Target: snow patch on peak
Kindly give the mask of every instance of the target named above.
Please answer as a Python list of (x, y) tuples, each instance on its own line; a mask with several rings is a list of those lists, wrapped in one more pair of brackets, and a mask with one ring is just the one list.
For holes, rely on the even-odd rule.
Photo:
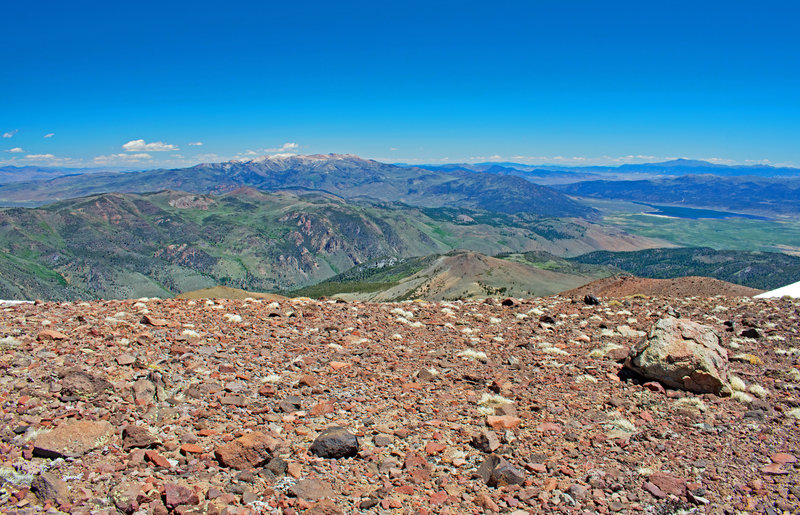
[(290, 153), (279, 153), (277, 154), (270, 154), (248, 159), (235, 159), (228, 162), (231, 163), (257, 163), (295, 161), (300, 163), (309, 162), (354, 160), (363, 161), (369, 161), (353, 154), (323, 154), (301, 155)]

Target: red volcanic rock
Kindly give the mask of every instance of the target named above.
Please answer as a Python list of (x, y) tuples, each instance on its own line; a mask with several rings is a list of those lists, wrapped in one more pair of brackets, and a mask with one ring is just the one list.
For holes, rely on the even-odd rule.
[[(766, 507), (789, 513), (798, 504), (797, 473), (798, 386), (796, 355), (800, 300), (703, 297), (700, 289), (694, 298), (642, 297), (602, 298), (600, 306), (583, 304), (582, 296), (484, 301), (369, 303), (289, 299), (244, 301), (156, 299), (2, 305), (0, 416), (0, 460), (5, 468), (36, 481), (36, 492), (7, 484), (8, 496), (0, 496), (0, 512), (94, 512), (101, 506), (125, 513), (228, 513), (249, 511), (320, 514), (403, 511), (426, 513), (555, 513), (567, 510), (582, 513), (665, 512), (694, 505), (702, 511), (755, 512)], [(729, 398), (648, 386), (614, 360), (627, 355), (636, 335), (671, 314), (679, 321), (697, 323), (718, 333), (718, 345), (732, 358), (726, 367), (754, 394)], [(36, 337), (51, 327), (70, 337), (60, 340)], [(346, 454), (331, 453), (335, 426)], [(745, 327), (758, 327), (762, 338), (739, 337)], [(231, 323), (225, 315), (240, 315), (246, 323)]]

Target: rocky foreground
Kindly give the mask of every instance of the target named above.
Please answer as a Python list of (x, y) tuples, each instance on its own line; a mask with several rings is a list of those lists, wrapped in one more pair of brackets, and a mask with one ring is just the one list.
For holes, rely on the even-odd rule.
[[(747, 512), (796, 513), (800, 502), (800, 334), (800, 301), (715, 298), (666, 299), (637, 296), (591, 305), (566, 297), (526, 300), (384, 304), (252, 300), (156, 300), (27, 304), (1, 307), (0, 348), (2, 418), (0, 452), (0, 506), (5, 512), (138, 513), (609, 513)], [(691, 393), (632, 375), (621, 363), (657, 321), (668, 316), (708, 325), (720, 335), (729, 375), (723, 396)]]

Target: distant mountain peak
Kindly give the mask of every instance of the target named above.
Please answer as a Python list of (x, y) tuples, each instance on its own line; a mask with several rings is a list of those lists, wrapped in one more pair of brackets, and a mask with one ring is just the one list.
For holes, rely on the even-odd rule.
[(230, 161), (232, 163), (254, 163), (277, 162), (284, 162), (291, 161), (299, 163), (306, 163), (326, 161), (370, 161), (354, 154), (338, 154), (334, 153), (326, 154), (314, 154), (306, 155), (283, 153), (285, 154), (274, 154), (257, 157), (250, 159), (238, 159)]

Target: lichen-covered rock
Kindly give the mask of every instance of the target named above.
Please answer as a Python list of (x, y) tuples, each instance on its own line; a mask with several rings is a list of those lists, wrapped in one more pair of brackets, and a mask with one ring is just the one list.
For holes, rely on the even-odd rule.
[(668, 317), (659, 320), (651, 327), (646, 338), (635, 347), (624, 365), (647, 378), (658, 380), (668, 386), (698, 393), (718, 393), (728, 382), (728, 361), (726, 351), (721, 347), (719, 334), (711, 327), (690, 321)]
[(115, 432), (113, 427), (108, 421), (70, 420), (52, 430), (41, 433), (34, 439), (34, 454), (41, 457), (49, 458), (72, 457), (79, 457), (96, 448), (104, 446), (112, 442)]

